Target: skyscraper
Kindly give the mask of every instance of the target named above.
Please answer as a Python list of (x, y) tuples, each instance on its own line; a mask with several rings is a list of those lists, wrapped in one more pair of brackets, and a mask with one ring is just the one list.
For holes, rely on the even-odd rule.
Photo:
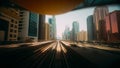
[(50, 30), (50, 38), (51, 40), (55, 40), (56, 38), (56, 20), (54, 15), (52, 18), (49, 18)]
[(102, 30), (99, 28), (103, 26), (99, 24), (101, 24), (101, 21), (103, 25), (104, 23), (103, 24), (105, 16), (109, 13), (108, 8), (107, 6), (99, 6), (95, 8), (93, 17), (94, 21), (94, 25), (95, 29), (94, 34), (95, 32), (94, 36), (95, 34), (95, 40), (99, 41), (102, 40), (101, 36), (102, 36), (100, 31)]
[(42, 40), (40, 41), (45, 40), (44, 36), (45, 38), (45, 15), (39, 15), (39, 24), (38, 29), (39, 27), (38, 32), (38, 39), (39, 41)]
[(19, 35), (18, 40), (20, 41), (24, 41), (28, 39), (30, 37), (28, 37), (29, 23), (29, 11), (24, 10), (20, 10), (20, 18), (19, 23), (19, 27), (18, 31), (19, 29), (18, 37)]
[(39, 14), (31, 12), (30, 11), (29, 22), (29, 27), (28, 34), (31, 38), (32, 39), (38, 40), (38, 30), (39, 18)]
[(35, 41), (39, 40), (38, 39), (38, 28), (39, 18), (39, 14), (31, 12), (25, 10), (21, 10), (20, 12), (20, 16), (19, 27), (19, 39), (20, 41), (24, 41), (30, 39), (34, 40)]
[(73, 41), (77, 41), (77, 34), (79, 31), (79, 23), (76, 21), (75, 20), (72, 24), (72, 39)]
[(67, 26), (66, 25), (63, 35), (63, 39), (66, 40), (70, 40), (70, 28)]
[(50, 27), (49, 23), (45, 23), (45, 40), (50, 40)]
[(91, 15), (87, 17), (87, 31), (88, 35), (87, 33), (88, 41), (93, 41), (94, 39), (94, 28), (93, 19), (93, 15)]
[(105, 17), (106, 25), (106, 35), (107, 39), (106, 37), (107, 41), (118, 41), (119, 40), (120, 42), (120, 18), (119, 20), (120, 16), (120, 11), (114, 11), (110, 13)]

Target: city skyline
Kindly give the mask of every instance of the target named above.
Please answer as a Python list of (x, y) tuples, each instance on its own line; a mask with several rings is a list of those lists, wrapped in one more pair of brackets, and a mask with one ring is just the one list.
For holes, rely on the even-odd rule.
[[(82, 31), (82, 30), (87, 31), (87, 18), (89, 15), (93, 15), (94, 9), (96, 7), (89, 7), (91, 8), (86, 8), (74, 11), (73, 11), (59, 15), (54, 16), (56, 17), (56, 23), (57, 33), (57, 37), (62, 37), (62, 33), (63, 33), (65, 29), (65, 25), (66, 26), (70, 27), (70, 31), (72, 28), (72, 22), (74, 21), (78, 21), (79, 22), (79, 26), (80, 26), (79, 30)], [(120, 10), (120, 5), (108, 5), (109, 11), (110, 12), (114, 11), (115, 10)], [(46, 21), (48, 21), (48, 17), (49, 18), (53, 17), (49, 15), (46, 15)]]
[[(47, 4), (43, 5), (42, 0), (37, 1), (38, 0), (13, 0), (0, 0), (0, 68), (120, 68), (120, 2), (117, 0), (85, 0), (77, 6), (67, 12), (65, 7), (69, 7), (72, 6), (73, 2), (77, 2), (78, 1), (77, 0), (63, 0), (56, 1), (48, 0), (43, 0), (45, 4), (46, 3)], [(22, 2), (32, 8), (36, 9), (37, 10), (42, 10), (46, 13), (45, 14), (31, 10), (26, 7), (26, 8), (18, 3), (24, 4)], [(57, 11), (61, 12), (62, 10), (58, 8), (61, 8), (66, 11), (66, 13), (57, 15)], [(50, 10), (53, 14), (47, 15), (46, 11), (48, 14)], [(70, 4), (70, 6), (65, 5)], [(14, 1), (18, 1), (19, 2), (14, 2)], [(83, 1), (82, 0), (78, 0), (79, 1)], [(42, 4), (38, 3), (41, 2)], [(68, 2), (71, 1), (71, 3)], [(62, 4), (57, 4), (60, 3)]]

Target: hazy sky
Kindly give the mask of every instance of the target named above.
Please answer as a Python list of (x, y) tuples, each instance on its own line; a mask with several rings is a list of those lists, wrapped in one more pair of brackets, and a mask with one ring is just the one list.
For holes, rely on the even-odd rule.
[[(80, 31), (83, 30), (87, 30), (87, 25), (86, 27), (87, 20), (86, 20), (89, 15), (93, 15), (94, 7), (90, 7), (92, 8), (86, 8), (74, 11), (73, 11), (66, 13), (58, 15), (56, 15), (56, 24), (57, 32), (57, 36), (62, 37), (62, 33), (63, 33), (65, 29), (65, 26), (71, 27), (70, 28), (71, 31), (73, 21), (78, 21), (79, 23)], [(109, 6), (109, 10), (111, 13), (111, 11), (120, 9), (120, 6), (116, 5), (112, 6)], [(48, 15), (46, 17), (46, 22), (48, 22), (48, 18), (52, 18), (50, 17), (52, 16)]]

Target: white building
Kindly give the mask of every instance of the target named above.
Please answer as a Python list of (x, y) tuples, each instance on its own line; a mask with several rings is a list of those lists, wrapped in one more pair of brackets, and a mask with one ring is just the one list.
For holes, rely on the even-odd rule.
[(33, 39), (31, 40), (37, 41), (38, 39), (38, 28), (39, 18), (39, 14), (33, 13), (25, 10), (21, 10), (20, 12), (20, 16), (19, 27), (19, 38), (18, 36), (19, 41), (24, 41), (28, 39)]

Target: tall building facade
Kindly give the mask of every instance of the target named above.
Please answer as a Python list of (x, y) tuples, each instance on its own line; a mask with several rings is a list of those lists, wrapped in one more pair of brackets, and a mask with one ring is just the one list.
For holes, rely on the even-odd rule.
[(119, 20), (120, 16), (120, 11), (114, 11), (110, 13), (105, 17), (106, 25), (106, 30), (105, 28), (106, 32), (106, 40), (109, 41), (118, 41), (119, 40), (120, 42), (120, 18)]
[(18, 37), (19, 35), (18, 40), (20, 41), (24, 41), (28, 39), (29, 38), (28, 34), (29, 26), (29, 11), (24, 10), (20, 10), (20, 15), (19, 26), (19, 30)]
[(29, 20), (29, 27), (28, 34), (30, 38), (36, 40), (37, 42), (38, 38), (38, 30), (39, 18), (39, 14), (31, 12), (30, 11)]
[(63, 39), (66, 40), (70, 40), (70, 28), (67, 26), (66, 25), (63, 35)]
[(50, 38), (51, 40), (55, 40), (56, 38), (56, 20), (54, 15), (52, 18), (49, 18), (50, 30)]
[(19, 25), (18, 27), (19, 21), (19, 10), (14, 8), (9, 8), (11, 7), (7, 8), (9, 7), (0, 7), (0, 41), (17, 41), (18, 39), (18, 29)]
[(45, 23), (45, 34), (44, 38), (45, 36), (45, 40), (50, 40), (50, 27), (49, 23)]
[(54, 15), (52, 17), (53, 21), (53, 25), (52, 23), (54, 34), (54, 41), (56, 38), (56, 19)]
[(39, 14), (38, 14), (24, 10), (22, 10), (20, 11), (20, 15), (19, 28), (19, 39), (20, 41), (24, 41), (30, 39), (34, 40), (35, 41), (39, 40), (38, 39), (38, 30), (39, 18)]
[(94, 28), (93, 19), (93, 15), (91, 15), (87, 17), (87, 33), (88, 41), (93, 41), (94, 39)]
[[(94, 30), (95, 35), (94, 33), (95, 37), (95, 40), (98, 41), (102, 40), (104, 39), (100, 36), (104, 36), (101, 34), (102, 32), (101, 33), (102, 29), (100, 29), (104, 23), (104, 19), (106, 15), (107, 17), (108, 12), (109, 14), (108, 7), (106, 6), (99, 6), (95, 8), (93, 16), (94, 22), (94, 26), (95, 32)], [(104, 29), (105, 29), (105, 28), (104, 27)]]
[(77, 34), (79, 31), (79, 23), (76, 21), (75, 20), (72, 24), (72, 41), (76, 41), (77, 39)]
[(39, 15), (39, 24), (38, 29), (39, 27), (38, 32), (38, 40), (40, 41), (44, 40), (45, 34), (45, 15)]

